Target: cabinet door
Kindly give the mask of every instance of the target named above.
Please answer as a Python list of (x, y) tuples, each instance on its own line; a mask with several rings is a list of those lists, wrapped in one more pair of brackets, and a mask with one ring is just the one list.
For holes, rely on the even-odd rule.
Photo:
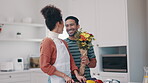
[(82, 30), (85, 31), (86, 31), (95, 35), (96, 27), (96, 23), (95, 25), (96, 16), (95, 18), (96, 14), (96, 0), (91, 1), (93, 0), (69, 0), (69, 10), (68, 8), (69, 12), (68, 10), (69, 15), (76, 16), (79, 20), (80, 24), (80, 28), (84, 29)]
[(23, 82), (13, 82), (16, 83), (30, 83), (30, 81), (25, 81)]
[(48, 83), (48, 75), (44, 74), (46, 73), (41, 72), (33, 71), (35, 72), (31, 72), (31, 83)]
[(126, 4), (125, 0), (98, 0), (97, 11), (97, 16), (98, 32), (99, 46), (111, 46), (126, 45), (127, 43), (127, 34), (126, 13), (126, 7), (125, 2)]
[[(93, 42), (95, 53), (97, 58), (98, 58), (97, 54), (98, 55), (97, 51), (98, 53), (98, 48), (96, 47), (96, 43), (98, 39), (96, 38), (98, 38), (97, 35), (98, 31), (97, 30), (98, 27), (96, 25), (96, 19), (97, 21), (96, 14), (96, 10), (97, 0), (69, 0), (69, 15), (75, 16), (79, 19), (80, 27), (81, 29), (82, 27), (83, 31), (85, 31), (89, 33), (93, 34), (96, 40), (94, 41)], [(92, 68), (91, 71), (91, 75), (93, 75), (93, 73), (96, 73), (97, 75), (98, 71), (98, 67), (100, 65), (97, 65), (97, 66), (96, 68)], [(99, 60), (97, 60), (97, 64), (98, 64), (99, 64)]]
[(108, 72), (110, 73), (106, 72), (102, 72), (104, 73), (100, 73), (100, 79), (104, 81), (108, 79), (113, 79), (121, 81), (119, 82), (122, 83), (128, 83), (128, 74), (126, 73), (114, 73)]
[(27, 83), (25, 82), (30, 83), (30, 73), (26, 72), (19, 72), (17, 73), (12, 73), (8, 74), (10, 73), (6, 74), (1, 74), (0, 77), (0, 83)]

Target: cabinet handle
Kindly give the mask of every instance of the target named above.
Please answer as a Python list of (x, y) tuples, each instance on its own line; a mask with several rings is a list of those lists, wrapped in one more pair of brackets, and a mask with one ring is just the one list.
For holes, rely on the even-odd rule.
[(98, 73), (97, 75), (99, 76), (101, 74)]
[(95, 73), (92, 74), (95, 75)]
[(11, 76), (8, 77), (11, 78)]
[(96, 45), (99, 47), (99, 44)]

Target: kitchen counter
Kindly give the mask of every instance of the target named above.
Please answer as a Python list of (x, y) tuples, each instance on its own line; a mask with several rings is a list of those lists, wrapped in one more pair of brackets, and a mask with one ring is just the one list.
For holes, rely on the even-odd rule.
[(15, 73), (19, 73), (23, 72), (21, 73), (27, 72), (25, 73), (30, 72), (42, 72), (40, 68), (33, 68), (31, 69), (19, 71), (14, 71), (2, 72), (1, 70), (0, 74), (6, 74)]
[(143, 83), (141, 82), (127, 82), (130, 83)]
[[(46, 83), (48, 80), (48, 75), (42, 72), (40, 68), (33, 68), (33, 69), (18, 71), (4, 72), (0, 72), (0, 83)], [(34, 80), (35, 79), (37, 80)]]
[[(18, 78), (14, 78), (18, 76), (20, 80), (21, 79), (22, 82), (22, 79), (25, 81), (27, 80), (28, 82), (32, 81), (32, 79), (31, 78), (39, 79), (39, 80), (37, 80), (37, 81), (41, 81), (40, 83), (45, 83), (45, 82), (42, 82), (42, 81), (45, 81), (48, 80), (48, 75), (44, 74), (41, 70), (40, 68), (33, 68), (28, 70), (23, 70), (23, 71), (0, 72), (0, 76), (2, 77), (0, 79), (3, 79), (5, 81), (6, 78), (7, 78), (8, 80), (10, 80), (10, 78), (12, 79), (13, 76), (13, 79), (15, 79), (15, 81), (18, 80)], [(142, 82), (128, 82), (128, 83), (142, 83)], [(32, 83), (36, 83), (36, 80), (33, 80), (33, 81), (35, 81), (35, 82)], [(20, 74), (24, 74), (21, 77)], [(37, 78), (35, 78), (37, 74), (38, 76)], [(8, 77), (11, 77), (8, 79)], [(25, 75), (26, 77), (24, 78)], [(20, 78), (23, 77), (23, 78)], [(31, 74), (31, 73), (33, 73)], [(29, 76), (31, 76), (29, 77)], [(1, 83), (1, 81), (0, 82)], [(33, 72), (34, 72), (34, 73)], [(7, 77), (6, 77), (7, 76)], [(24, 80), (25, 79), (25, 80)]]

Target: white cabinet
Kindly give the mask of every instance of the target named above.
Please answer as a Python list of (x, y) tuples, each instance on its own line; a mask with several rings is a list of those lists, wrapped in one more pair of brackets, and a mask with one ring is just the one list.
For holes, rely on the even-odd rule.
[(126, 4), (125, 0), (98, 0), (97, 3), (98, 3), (97, 6), (97, 25), (98, 43), (100, 47), (111, 46), (120, 46), (127, 45), (127, 34), (126, 17), (126, 9), (125, 4)]
[(95, 33), (97, 28), (96, 25), (96, 20), (95, 22), (96, 18), (96, 7), (95, 3), (96, 5), (96, 0), (90, 1), (92, 0), (68, 0), (69, 2), (68, 7), (69, 5), (68, 10), (69, 10), (68, 13), (69, 15), (76, 16), (79, 20), (80, 24), (80, 28), (81, 28), (85, 31), (86, 31), (95, 35), (97, 33)]
[(99, 73), (93, 73), (92, 78), (100, 79), (100, 80), (104, 81), (109, 79), (113, 79), (121, 81), (119, 82), (121, 83), (128, 83), (129, 79), (128, 78), (128, 73), (124, 73), (110, 72), (101, 72)]
[[(8, 61), (8, 60), (10, 61), (17, 57), (21, 57), (25, 59), (30, 55), (28, 54), (30, 54), (34, 55), (39, 56), (39, 49), (40, 43), (42, 40), (46, 35), (46, 29), (44, 25), (43, 24), (27, 23), (12, 23), (4, 22), (0, 22), (0, 24), (4, 24), (4, 26), (0, 28), (2, 29), (0, 33), (0, 51), (1, 49), (0, 55), (2, 58), (1, 57), (0, 62), (3, 61)], [(22, 35), (17, 35), (17, 33), (19, 33)], [(23, 60), (25, 61), (27, 60)]]
[[(97, 23), (98, 29), (98, 36), (99, 42), (98, 40), (99, 47), (107, 47), (122, 46), (126, 46), (127, 48), (127, 58), (128, 72), (120, 75), (123, 76), (121, 75), (127, 74), (125, 78), (122, 77), (122, 81), (124, 79), (129, 81), (130, 82), (134, 81), (135, 82), (142, 82), (143, 74), (143, 67), (148, 64), (147, 55), (146, 48), (147, 50), (146, 35), (146, 4), (146, 0), (98, 0), (97, 12), (98, 14), (97, 20), (98, 24)], [(107, 78), (111, 78), (113, 77), (108, 71), (108, 75), (106, 74), (105, 76), (102, 74), (99, 76), (103, 78), (103, 79)], [(119, 74), (117, 73), (115, 73), (115, 75)], [(121, 77), (120, 76), (117, 76), (117, 77)]]
[[(4, 25), (0, 28), (2, 29), (0, 33), (0, 41), (26, 41), (39, 42), (41, 41), (44, 36), (45, 38), (46, 33), (45, 32), (45, 26), (43, 24), (39, 24), (25, 23), (14, 23), (0, 22), (0, 24), (2, 24)], [(20, 34), (17, 34), (18, 33)]]
[(100, 73), (101, 76), (100, 79), (103, 81), (107, 79), (114, 79), (118, 80), (122, 83), (128, 83), (128, 74), (126, 73), (115, 73), (107, 72), (109, 73), (105, 72)]
[(127, 49), (128, 53), (128, 67), (130, 82), (142, 82), (143, 78), (143, 71), (144, 73), (143, 67), (147, 65), (148, 61), (147, 54), (148, 56), (147, 48), (147, 44), (146, 40), (147, 40), (146, 36), (148, 35), (146, 35), (147, 31), (146, 33), (147, 28), (146, 23), (146, 3), (145, 5), (146, 1), (144, 0), (126, 0), (127, 2), (127, 9), (128, 21), (127, 19), (128, 25), (128, 51)]
[(35, 71), (31, 72), (31, 83), (48, 83), (48, 75), (40, 71)]
[(19, 72), (15, 73), (1, 73), (0, 76), (0, 83), (30, 83), (30, 72)]
[[(95, 53), (97, 58), (98, 53), (97, 55), (98, 50), (96, 46), (96, 43), (98, 39), (97, 36), (98, 31), (97, 30), (98, 27), (96, 27), (96, 18), (97, 20), (96, 15), (96, 1), (98, 0), (92, 0), (94, 1), (90, 0), (67, 0), (69, 1), (68, 6), (68, 16), (73, 15), (71, 16), (75, 16), (79, 19), (80, 27), (81, 29), (82, 27), (82, 30), (87, 32), (93, 34), (96, 40), (94, 41), (93, 42)], [(93, 76), (93, 72), (94, 73), (98, 74), (98, 67), (94, 68), (91, 69), (91, 73)], [(99, 63), (99, 61), (97, 61), (97, 64), (100, 64)], [(98, 66), (99, 66), (99, 65), (96, 65)]]
[(32, 69), (30, 70), (19, 71), (5, 72), (0, 72), (0, 83), (48, 83), (48, 75), (44, 73), (39, 69)]

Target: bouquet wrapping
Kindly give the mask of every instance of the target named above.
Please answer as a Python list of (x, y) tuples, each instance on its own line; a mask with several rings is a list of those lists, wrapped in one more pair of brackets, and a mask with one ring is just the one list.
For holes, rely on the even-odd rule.
[[(92, 45), (92, 40), (95, 40), (93, 35), (89, 33), (85, 32), (82, 31), (82, 28), (78, 31), (77, 32), (75, 35), (79, 49), (82, 56), (87, 56), (87, 52), (88, 50)], [(79, 73), (80, 75), (84, 75), (85, 70), (85, 66), (87, 66), (81, 62), (80, 68), (79, 69)]]

